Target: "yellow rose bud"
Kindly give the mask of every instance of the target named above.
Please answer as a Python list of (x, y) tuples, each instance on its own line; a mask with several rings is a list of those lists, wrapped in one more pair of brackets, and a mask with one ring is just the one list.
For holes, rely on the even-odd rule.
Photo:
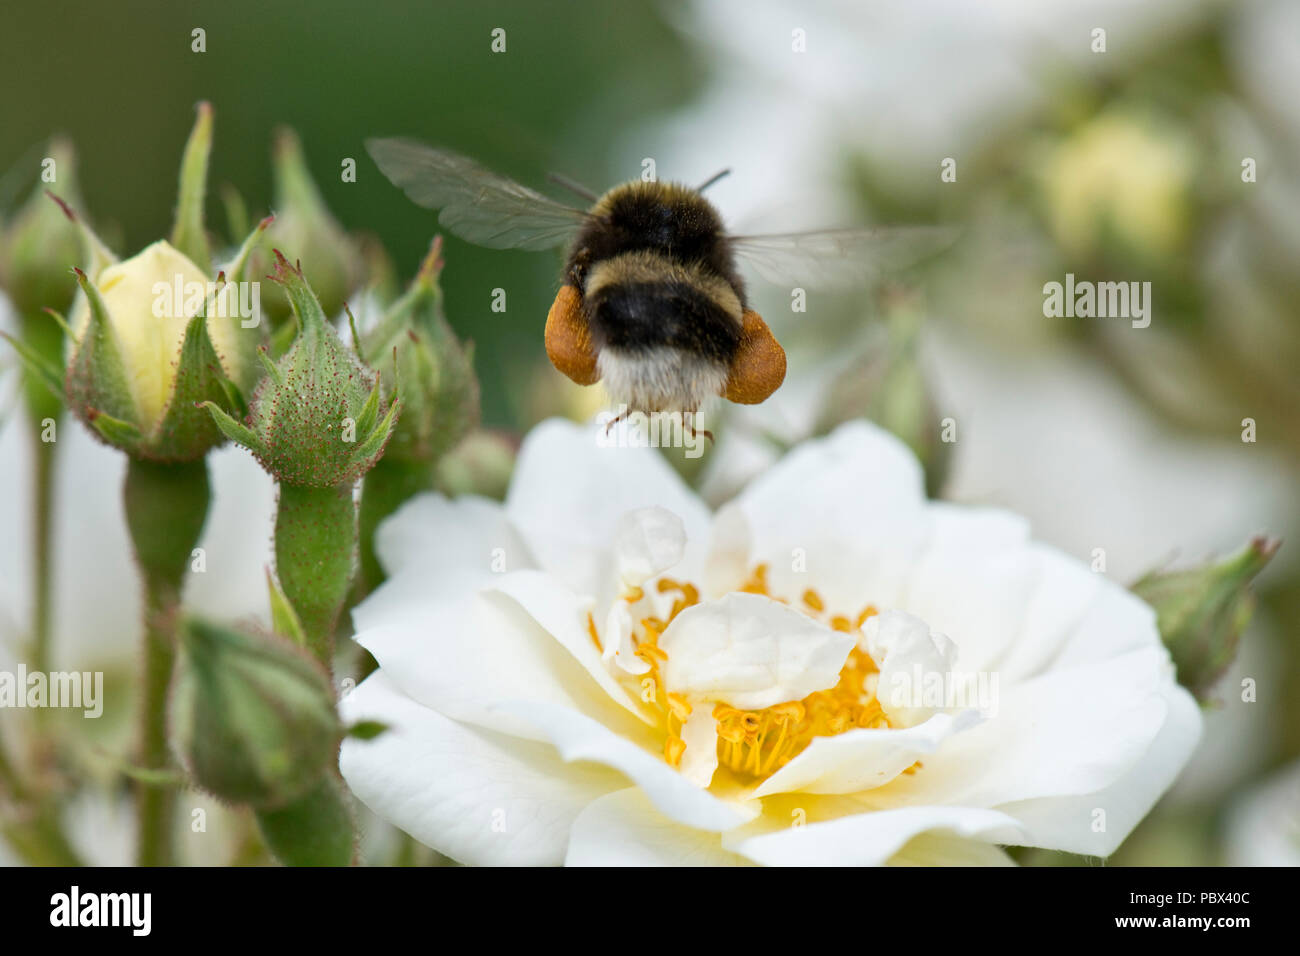
[[(257, 348), (261, 341), (259, 288), (256, 283), (226, 282), (224, 274), (211, 276), (166, 241), (158, 241), (124, 262), (107, 265), (93, 279), (78, 271), (82, 292), (74, 306), (71, 326), (73, 342), (67, 370), (66, 390), (72, 409), (106, 441), (139, 457), (173, 461), (193, 460), (222, 440), (200, 403), (207, 401), (238, 409), (258, 378)], [(231, 268), (234, 275), (242, 274), (243, 252)]]
[[(189, 317), (202, 309), (210, 291), (215, 291), (215, 284), (199, 267), (165, 241), (157, 241), (132, 258), (106, 268), (95, 280), (119, 344), (119, 354), (137, 414), (134, 423), (146, 432), (160, 420), (169, 403), (178, 373), (178, 359)], [(241, 333), (237, 309), (226, 308), (227, 317), (209, 316), (206, 329), (227, 376), (238, 383), (244, 370), (234, 366), (241, 354), (237, 338)], [(76, 341), (79, 345), (90, 320), (90, 303), (84, 296), (79, 299), (71, 321)], [(238, 305), (234, 286), (226, 286), (220, 297), (229, 306)]]

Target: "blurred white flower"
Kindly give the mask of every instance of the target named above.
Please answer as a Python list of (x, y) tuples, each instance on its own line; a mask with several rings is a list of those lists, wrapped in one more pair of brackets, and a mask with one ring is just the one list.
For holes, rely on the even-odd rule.
[[(423, 495), (382, 526), (377, 547), (391, 578), (356, 611), (359, 637), (382, 668), (341, 702), (346, 719), (375, 718), (392, 728), (371, 742), (346, 741), (340, 766), (353, 792), (376, 813), (438, 850), (466, 863), (675, 864), (875, 864), (889, 862), (1007, 862), (999, 844), (1025, 844), (1103, 856), (1114, 850), (1170, 784), (1196, 744), (1202, 720), (1191, 696), (1176, 685), (1150, 609), (1101, 575), (1028, 537), (1028, 523), (1007, 512), (926, 502), (918, 464), (902, 444), (877, 428), (857, 422), (795, 450), (714, 515), (655, 453), (644, 449), (599, 449), (591, 431), (552, 421), (526, 439), (506, 504)], [(995, 700), (953, 692), (962, 676), (991, 678)]]
[[(1103, 365), (1064, 348), (1025, 354), (998, 351), (948, 325), (930, 328), (925, 350), (943, 413), (955, 417), (959, 425), (945, 497), (1013, 508), (1030, 519), (1038, 536), (1091, 563), (1096, 549), (1104, 549), (1106, 575), (1125, 584), (1154, 567), (1195, 561), (1239, 548), (1248, 536), (1259, 531), (1286, 538), (1297, 527), (1296, 474), (1287, 461), (1264, 445), (1242, 443), (1231, 427), (1223, 440), (1180, 436), (1158, 420)], [(1279, 567), (1295, 560), (1284, 551), (1278, 556)]]
[(1238, 800), (1229, 816), (1226, 841), (1227, 847), (1227, 864), (1235, 866), (1300, 866), (1300, 760), (1288, 765)]

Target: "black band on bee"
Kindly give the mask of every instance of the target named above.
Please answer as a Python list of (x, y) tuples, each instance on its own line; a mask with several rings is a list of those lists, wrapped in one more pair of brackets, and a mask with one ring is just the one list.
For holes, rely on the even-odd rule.
[(696, 283), (670, 280), (638, 282), (610, 282), (598, 288), (585, 304), (593, 339), (598, 347), (611, 346), (627, 352), (639, 352), (667, 346), (688, 351), (703, 358), (729, 364), (740, 343), (741, 327), (731, 313)]

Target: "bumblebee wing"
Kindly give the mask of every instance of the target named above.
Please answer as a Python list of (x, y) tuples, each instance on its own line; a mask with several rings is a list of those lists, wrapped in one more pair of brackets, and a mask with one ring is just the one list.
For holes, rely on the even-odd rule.
[(365, 147), (386, 177), (418, 205), (441, 210), (439, 220), (443, 227), (463, 239), (489, 248), (539, 250), (563, 244), (586, 219), (587, 213), (558, 202), (488, 170), (464, 156), (404, 139), (369, 139)]
[(782, 285), (842, 286), (864, 283), (880, 275), (898, 271), (932, 256), (945, 249), (954, 242), (958, 234), (956, 228), (937, 226), (883, 226), (870, 228), (730, 237), (734, 253), (740, 261), (747, 263), (764, 279)]

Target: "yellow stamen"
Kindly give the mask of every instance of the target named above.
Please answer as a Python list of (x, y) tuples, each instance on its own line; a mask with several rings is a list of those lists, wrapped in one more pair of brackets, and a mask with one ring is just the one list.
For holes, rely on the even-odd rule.
[(674, 735), (667, 737), (665, 742), (664, 753), (666, 761), (672, 766), (677, 767), (680, 765), (681, 758), (686, 749), (686, 743), (679, 737)]
[[(878, 671), (873, 659), (858, 647), (851, 648), (835, 685), (796, 701), (783, 702), (760, 710), (745, 710), (717, 702), (712, 711), (718, 734), (717, 753), (720, 765), (739, 775), (755, 779), (764, 778), (787, 764), (817, 737), (836, 735), (855, 728), (886, 729), (891, 726), (867, 680)], [(663, 715), (665, 761), (677, 768), (687, 747), (680, 733), (694, 709), (683, 695), (663, 691), (659, 670), (669, 656), (656, 643), (675, 617), (685, 609), (700, 602), (699, 590), (692, 584), (664, 577), (654, 585), (660, 594), (676, 593), (666, 620), (652, 616), (641, 619), (635, 655), (649, 665), (650, 671), (639, 679), (651, 679), (655, 688), (654, 705)], [(789, 605), (788, 599), (770, 593), (767, 564), (758, 564), (740, 588), (742, 592), (760, 594)], [(874, 605), (866, 605), (852, 621), (846, 614), (831, 614), (828, 625), (837, 632), (851, 633), (878, 612)], [(810, 587), (801, 594), (801, 604), (807, 614), (825, 620), (826, 605), (821, 595)], [(634, 604), (645, 596), (642, 588), (632, 588), (623, 597)], [(587, 627), (598, 649), (602, 645), (590, 614)], [(912, 773), (921, 766), (919, 762), (905, 772)]]
[(812, 589), (808, 589), (803, 592), (802, 599), (804, 604), (813, 610), (819, 613), (825, 610), (825, 605), (821, 597)]

